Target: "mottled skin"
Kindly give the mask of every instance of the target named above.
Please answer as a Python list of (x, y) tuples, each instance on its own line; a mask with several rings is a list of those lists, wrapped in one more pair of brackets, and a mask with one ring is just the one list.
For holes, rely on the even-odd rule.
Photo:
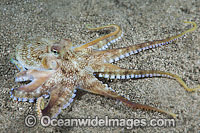
[[(151, 70), (134, 70), (121, 68), (110, 63), (139, 52), (142, 51), (160, 46), (165, 45), (177, 39), (187, 33), (195, 30), (197, 25), (193, 22), (185, 22), (193, 24), (193, 28), (175, 36), (166, 39), (153, 41), (135, 45), (124, 48), (105, 50), (110, 44), (121, 38), (122, 34), (121, 28), (117, 25), (110, 25), (97, 28), (87, 28), (90, 30), (100, 30), (106, 28), (115, 28), (115, 31), (88, 43), (75, 47), (73, 47), (71, 42), (66, 39), (59, 41), (41, 38), (29, 40), (27, 43), (19, 44), (16, 49), (16, 60), (12, 60), (20, 70), (16, 77), (16, 82), (31, 80), (31, 82), (18, 88), (11, 90), (11, 97), (14, 97), (14, 100), (32, 102), (37, 98), (37, 111), (39, 117), (46, 115), (56, 119), (58, 114), (72, 102), (75, 95), (76, 89), (83, 89), (89, 92), (113, 98), (117, 99), (126, 105), (134, 109), (141, 109), (157, 111), (163, 113), (165, 113), (175, 118), (176, 115), (167, 111), (159, 109), (153, 107), (132, 102), (126, 98), (118, 95), (115, 91), (97, 79), (96, 77), (101, 77), (113, 79), (145, 78), (152, 77), (161, 77), (174, 79), (187, 91), (195, 91), (200, 88), (200, 86), (193, 88), (188, 88), (181, 78), (176, 75), (167, 72)], [(49, 94), (51, 98), (45, 108), (43, 97), (47, 97)]]

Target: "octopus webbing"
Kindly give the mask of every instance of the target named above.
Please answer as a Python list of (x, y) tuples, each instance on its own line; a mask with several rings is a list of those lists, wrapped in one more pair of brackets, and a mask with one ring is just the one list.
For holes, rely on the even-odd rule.
[[(149, 49), (153, 49), (164, 45), (168, 45), (179, 38), (183, 37), (186, 33), (194, 31), (197, 27), (195, 22), (185, 22), (193, 25), (193, 27), (177, 35), (161, 40), (157, 40), (143, 43), (122, 48), (112, 49), (107, 49), (107, 47), (123, 37), (123, 33), (120, 26), (114, 24), (95, 28), (87, 28), (90, 30), (114, 29), (114, 31), (88, 43), (77, 46), (73, 46), (71, 41), (67, 39), (62, 39), (60, 41), (42, 38), (36, 38), (30, 39), (23, 43), (19, 44), (16, 48), (16, 60), (12, 59), (11, 61), (17, 66), (20, 72), (16, 74), (15, 82), (25, 82), (25, 85), (19, 86), (21, 87), (11, 89), (10, 95), (14, 100), (21, 101), (37, 102), (36, 108), (39, 119), (43, 116), (48, 116), (55, 119), (61, 111), (66, 108), (72, 103), (78, 89), (82, 89), (89, 92), (116, 99), (120, 101), (124, 104), (133, 109), (141, 109), (155, 111), (166, 114), (175, 118), (176, 114), (150, 106), (132, 102), (128, 98), (119, 95), (110, 87), (98, 79), (98, 77), (112, 79), (150, 78), (155, 77), (167, 78), (175, 80), (187, 91), (191, 92), (200, 89), (200, 85), (195, 88), (189, 88), (179, 76), (168, 72), (153, 70), (145, 70), (125, 69), (113, 64), (112, 63), (129, 56)], [(44, 98), (49, 98), (47, 105), (45, 105)]]

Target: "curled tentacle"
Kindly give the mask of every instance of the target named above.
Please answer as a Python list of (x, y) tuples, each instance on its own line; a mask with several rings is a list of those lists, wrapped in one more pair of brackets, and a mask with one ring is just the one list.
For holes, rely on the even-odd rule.
[[(57, 61), (54, 57), (50, 56), (45, 56), (47, 57), (43, 58), (42, 63), (44, 69), (42, 70), (31, 69), (24, 71), (19, 72), (16, 76), (15, 81), (16, 82), (26, 82), (30, 81), (30, 83), (23, 85), (15, 89), (13, 88), (10, 93), (12, 98), (15, 100), (21, 101), (25, 101), (34, 102), (35, 99), (41, 96), (44, 96), (48, 97), (49, 95), (47, 91), (47, 87), (43, 86), (44, 83), (55, 73), (56, 73), (56, 69), (58, 69), (59, 65)], [(50, 69), (52, 70), (49, 70)]]
[(49, 116), (51, 118), (56, 118), (61, 111), (66, 108), (72, 103), (74, 98), (76, 95), (76, 90), (73, 88), (62, 88), (67, 86), (58, 85), (51, 88), (51, 94), (50, 99), (46, 107), (45, 108), (44, 101), (43, 97), (38, 98), (36, 106), (36, 109), (39, 119), (43, 116)]
[(25, 101), (34, 102), (34, 100), (38, 97), (42, 96), (43, 95), (47, 95), (48, 97), (47, 89), (43, 88), (43, 86), (42, 86), (46, 80), (47, 81), (50, 78), (53, 73), (55, 73), (55, 70), (51, 70), (45, 71), (34, 70), (30, 69), (31, 70), (23, 71), (17, 74), (15, 81), (18, 82), (24, 82), (31, 81), (30, 83), (23, 85), (15, 89), (13, 88), (10, 93), (12, 98), (15, 100), (21, 101)]

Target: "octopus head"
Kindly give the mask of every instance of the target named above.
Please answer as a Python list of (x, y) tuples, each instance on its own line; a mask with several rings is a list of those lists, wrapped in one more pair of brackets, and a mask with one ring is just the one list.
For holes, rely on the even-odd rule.
[[(71, 45), (71, 43), (70, 41), (66, 39), (62, 39), (61, 41), (54, 40), (42, 38), (37, 38), (35, 39), (30, 39), (26, 42), (22, 44), (20, 44), (16, 47), (16, 51), (15, 53), (18, 64), (23, 67), (23, 69), (27, 70), (28, 69), (36, 69), (40, 68), (42, 69), (46, 69), (46, 66), (42, 66), (45, 64), (46, 60), (45, 58), (48, 57), (49, 60), (50, 56), (52, 58), (59, 58), (61, 53), (64, 53), (65, 50), (70, 49)], [(52, 67), (55, 66), (55, 62), (51, 62)], [(52, 68), (54, 69), (56, 67)], [(62, 51), (64, 52), (61, 52)]]
[(64, 40), (58, 41), (47, 39), (42, 38), (38, 39), (34, 39), (30, 40), (26, 43), (18, 45), (16, 49), (16, 59), (18, 60), (11, 59), (12, 62), (17, 66), (20, 71), (16, 76), (15, 81), (18, 82), (24, 82), (22, 83), (29, 81), (29, 83), (20, 87), (16, 89), (15, 88), (15, 94), (13, 89), (12, 92), (13, 96), (15, 96), (19, 98), (25, 96), (21, 96), (20, 90), (26, 91), (27, 95), (31, 95), (28, 93), (31, 92), (36, 91), (38, 87), (39, 87), (47, 81), (51, 76), (51, 75), (55, 73), (60, 66), (61, 61), (60, 56), (61, 53), (64, 53), (65, 49), (69, 43), (67, 40)]

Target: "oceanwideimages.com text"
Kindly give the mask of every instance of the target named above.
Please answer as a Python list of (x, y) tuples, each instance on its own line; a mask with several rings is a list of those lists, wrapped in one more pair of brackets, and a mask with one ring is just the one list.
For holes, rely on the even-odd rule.
[[(106, 118), (101, 118), (97, 117), (97, 116), (93, 118), (89, 117), (85, 118), (76, 118), (58, 119), (51, 119), (51, 118), (47, 116), (43, 116), (40, 120), (40, 124), (45, 127), (50, 127), (48, 126), (57, 127), (64, 127), (62, 126), (69, 127), (126, 127), (127, 129), (131, 129), (139, 127), (145, 127), (149, 126), (154, 127), (175, 127), (175, 119), (154, 119), (148, 120), (144, 118), (137, 119), (135, 118), (126, 118), (128, 119), (122, 118), (110, 118), (107, 116), (104, 117)], [(30, 127), (35, 126), (32, 124), (36, 124), (36, 117), (35, 119), (33, 115), (28, 115), (25, 119), (25, 124)]]

